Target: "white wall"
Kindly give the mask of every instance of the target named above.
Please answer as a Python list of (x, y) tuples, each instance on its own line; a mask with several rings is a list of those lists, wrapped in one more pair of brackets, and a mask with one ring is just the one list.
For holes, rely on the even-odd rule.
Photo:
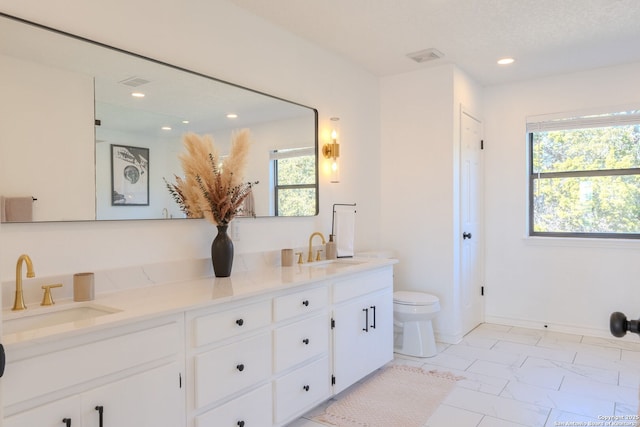
[(640, 282), (640, 241), (624, 241), (541, 238), (527, 238), (527, 175), (525, 121), (527, 116), (636, 103), (640, 106), (640, 87), (637, 82), (640, 67), (639, 63), (486, 88), (485, 93), (485, 127), (486, 281), (486, 320), (541, 328), (548, 324), (551, 329), (608, 335), (609, 314), (614, 311), (622, 311), (634, 319), (640, 315), (640, 293), (636, 290)]
[[(124, 0), (64, 0), (55, 2), (0, 0), (0, 11), (34, 21), (163, 61), (317, 108), (319, 112), (321, 143), (326, 142), (330, 116), (340, 116), (343, 137), (341, 148), (342, 171), (340, 184), (328, 184), (328, 176), (321, 176), (319, 217), (308, 218), (237, 219), (234, 241), (237, 253), (279, 249), (289, 245), (304, 246), (313, 230), (330, 234), (332, 204), (358, 202), (356, 250), (375, 248), (379, 244), (380, 185), (379, 162), (380, 156), (378, 79), (361, 69), (238, 8), (226, 0), (208, 0), (181, 2), (166, 0), (132, 2)], [(0, 279), (11, 280), (17, 258), (22, 252), (32, 256), (37, 275), (71, 274), (75, 272), (208, 256), (215, 228), (203, 220), (171, 221), (160, 220), (37, 224), (3, 224), (0, 228)]]
[(384, 245), (395, 250), (400, 261), (395, 270), (394, 286), (398, 290), (414, 290), (432, 293), (440, 298), (442, 310), (434, 324), (440, 340), (454, 342), (461, 338), (460, 319), (458, 314), (459, 268), (457, 250), (459, 244), (458, 191), (460, 116), (461, 105), (471, 112), (480, 112), (480, 88), (460, 70), (450, 64), (437, 67), (383, 78), (381, 84), (382, 192), (381, 236)]

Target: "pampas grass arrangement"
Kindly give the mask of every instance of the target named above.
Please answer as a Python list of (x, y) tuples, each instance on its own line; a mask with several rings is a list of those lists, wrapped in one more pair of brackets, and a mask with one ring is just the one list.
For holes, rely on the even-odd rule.
[(186, 151), (179, 156), (185, 177), (175, 176), (176, 183), (170, 183), (165, 180), (168, 190), (188, 218), (205, 218), (216, 225), (225, 226), (237, 215), (244, 201), (251, 193), (253, 185), (259, 182), (243, 182), (251, 141), (248, 129), (244, 129), (233, 133), (230, 151), (229, 155), (221, 161), (219, 153), (213, 142), (213, 138), (209, 135), (200, 136), (194, 133), (187, 133), (183, 138), (183, 144)]

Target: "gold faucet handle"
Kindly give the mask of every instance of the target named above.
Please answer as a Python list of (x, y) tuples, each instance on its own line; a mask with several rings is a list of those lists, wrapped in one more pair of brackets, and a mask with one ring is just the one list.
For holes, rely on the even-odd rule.
[(320, 255), (323, 250), (322, 249), (318, 249), (320, 250), (317, 250), (316, 259), (316, 261), (320, 261), (321, 260), (321, 256)]
[(52, 297), (51, 288), (59, 288), (63, 286), (63, 284), (55, 284), (51, 285), (44, 285), (40, 287), (45, 291), (43, 297), (43, 299), (41, 303), (41, 306), (49, 306), (55, 304)]
[(294, 254), (298, 255), (298, 258), (297, 263), (299, 264), (303, 264), (302, 252), (297, 252)]

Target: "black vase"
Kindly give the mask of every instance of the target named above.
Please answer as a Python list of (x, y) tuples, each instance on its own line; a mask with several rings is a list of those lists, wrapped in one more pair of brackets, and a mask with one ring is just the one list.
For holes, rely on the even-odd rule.
[(216, 277), (229, 277), (231, 273), (234, 254), (234, 248), (233, 243), (227, 232), (228, 225), (217, 225), (218, 232), (211, 245), (211, 254), (214, 273)]

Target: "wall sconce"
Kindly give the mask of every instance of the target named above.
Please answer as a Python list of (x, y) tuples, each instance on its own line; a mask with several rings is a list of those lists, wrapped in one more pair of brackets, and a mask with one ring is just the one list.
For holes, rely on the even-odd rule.
[(330, 183), (339, 183), (339, 168), (338, 159), (340, 155), (340, 146), (338, 142), (339, 130), (339, 118), (333, 117), (329, 119), (332, 123), (331, 137), (331, 142), (324, 145), (323, 146), (322, 150), (324, 157), (331, 160), (330, 173)]

